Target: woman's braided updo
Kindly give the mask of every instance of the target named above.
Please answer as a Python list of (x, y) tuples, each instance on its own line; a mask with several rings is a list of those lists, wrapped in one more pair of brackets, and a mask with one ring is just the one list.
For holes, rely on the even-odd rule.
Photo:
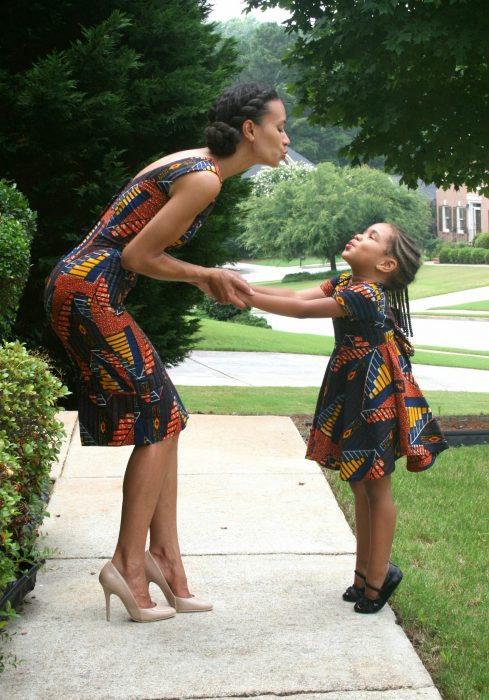
[(209, 123), (205, 130), (206, 145), (212, 153), (218, 156), (228, 156), (233, 154), (242, 137), (241, 125), (248, 119), (258, 124), (264, 114), (268, 112), (267, 103), (272, 100), (280, 99), (274, 88), (255, 83), (249, 84), (239, 84), (226, 89), (220, 96), (209, 111), (208, 117)]
[(389, 223), (394, 235), (388, 252), (397, 262), (397, 266), (385, 284), (389, 304), (398, 324), (407, 335), (413, 335), (409, 307), (408, 286), (413, 280), (421, 264), (421, 255), (414, 240), (402, 229), (393, 224)]

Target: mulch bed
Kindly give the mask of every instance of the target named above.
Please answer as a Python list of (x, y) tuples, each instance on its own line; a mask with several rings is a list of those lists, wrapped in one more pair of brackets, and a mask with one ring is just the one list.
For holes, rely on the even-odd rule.
[[(468, 415), (446, 416), (436, 417), (443, 432), (451, 434), (458, 432), (464, 433), (477, 432), (483, 432), (488, 434), (488, 442), (489, 440), (489, 414), (481, 415)], [(304, 440), (307, 441), (313, 416), (312, 415), (297, 414), (290, 416), (295, 424)]]

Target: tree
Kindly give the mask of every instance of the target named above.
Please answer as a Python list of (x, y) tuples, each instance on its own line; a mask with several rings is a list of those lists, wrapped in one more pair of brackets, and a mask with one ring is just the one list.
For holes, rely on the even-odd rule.
[[(216, 32), (214, 24), (205, 23), (211, 5), (203, 0), (149, 1), (137, 4), (126, 0), (93, 0), (83, 3), (20, 0), (12, 5), (0, 7), (0, 21), (4, 22), (0, 39), (0, 175), (14, 179), (38, 214), (38, 230), (32, 246), (33, 265), (16, 332), (31, 345), (42, 344), (49, 348), (66, 368), (64, 353), (45, 325), (42, 295), (44, 280), (53, 263), (92, 227), (107, 202), (126, 180), (149, 162), (167, 152), (201, 145), (209, 106), (236, 71), (234, 47)], [(164, 285), (142, 279), (130, 297), (133, 306), (139, 308), (144, 328), (153, 333), (156, 346), (169, 364), (182, 358), (190, 347), (195, 325), (183, 315), (195, 303), (197, 291), (190, 285)], [(190, 256), (201, 264), (216, 265), (228, 259), (223, 241), (232, 235), (236, 225), (231, 206), (247, 185), (239, 182), (227, 184), (218, 210), (201, 233), (204, 243), (191, 244)]]
[(483, 184), (488, 193), (487, 166), (489, 151), (489, 133), (486, 126), (487, 103), (489, 88), (489, 52), (488, 47), (489, 17), (486, 0), (333, 0), (325, 3), (314, 0), (247, 0), (249, 8), (278, 6), (290, 10), (289, 30), (297, 37), (289, 60), (300, 74), (295, 84), (295, 92), (301, 104), (311, 109), (311, 118), (314, 123), (340, 125), (345, 128), (359, 128), (353, 140), (341, 150), (353, 163), (364, 162), (384, 154), (386, 169), (401, 174), (404, 182), (414, 188), (418, 178), (443, 187), (467, 185), (471, 190)]
[(289, 259), (306, 255), (314, 255), (329, 259), (332, 269), (336, 269), (335, 258), (350, 238), (358, 232), (379, 221), (390, 221), (408, 230), (422, 247), (429, 235), (429, 227), (431, 216), (428, 201), (421, 195), (411, 192), (405, 187), (396, 183), (386, 174), (367, 166), (352, 168), (347, 167), (341, 168), (329, 163), (323, 163), (302, 177), (277, 182), (274, 188), (264, 194), (255, 193), (245, 202), (240, 205), (243, 216), (244, 229), (241, 240), (253, 254), (270, 255), (279, 255)]

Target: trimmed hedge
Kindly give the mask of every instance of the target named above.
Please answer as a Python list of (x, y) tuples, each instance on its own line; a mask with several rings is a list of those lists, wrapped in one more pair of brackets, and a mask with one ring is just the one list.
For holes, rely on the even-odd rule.
[(69, 392), (52, 372), (47, 361), (38, 354), (28, 352), (19, 341), (0, 344), (0, 598), (9, 586), (32, 565), (41, 564), (45, 554), (38, 546), (38, 529), (47, 513), (46, 504), (50, 489), (50, 469), (59, 452), (64, 431), (61, 423), (56, 419), (57, 401)]
[(489, 249), (489, 233), (485, 232), (486, 233), (481, 233), (476, 236), (474, 240), (474, 247), (479, 248), (485, 249)]
[(17, 189), (15, 183), (10, 183), (5, 180), (0, 180), (0, 338), (11, 338), (11, 329), (15, 322), (20, 300), (27, 280), (30, 264), (30, 248), (36, 225), (36, 216), (30, 209), (26, 198)]
[(445, 244), (440, 249), (438, 255), (440, 263), (478, 264), (489, 264), (489, 249), (474, 247), (462, 244), (452, 245)]

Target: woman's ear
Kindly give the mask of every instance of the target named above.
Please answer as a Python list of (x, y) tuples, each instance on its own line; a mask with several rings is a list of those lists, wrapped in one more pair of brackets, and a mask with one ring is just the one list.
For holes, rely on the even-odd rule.
[(244, 139), (245, 137), (249, 141), (253, 142), (255, 137), (254, 134), (255, 123), (250, 119), (248, 119), (243, 122), (242, 127), (242, 131)]

